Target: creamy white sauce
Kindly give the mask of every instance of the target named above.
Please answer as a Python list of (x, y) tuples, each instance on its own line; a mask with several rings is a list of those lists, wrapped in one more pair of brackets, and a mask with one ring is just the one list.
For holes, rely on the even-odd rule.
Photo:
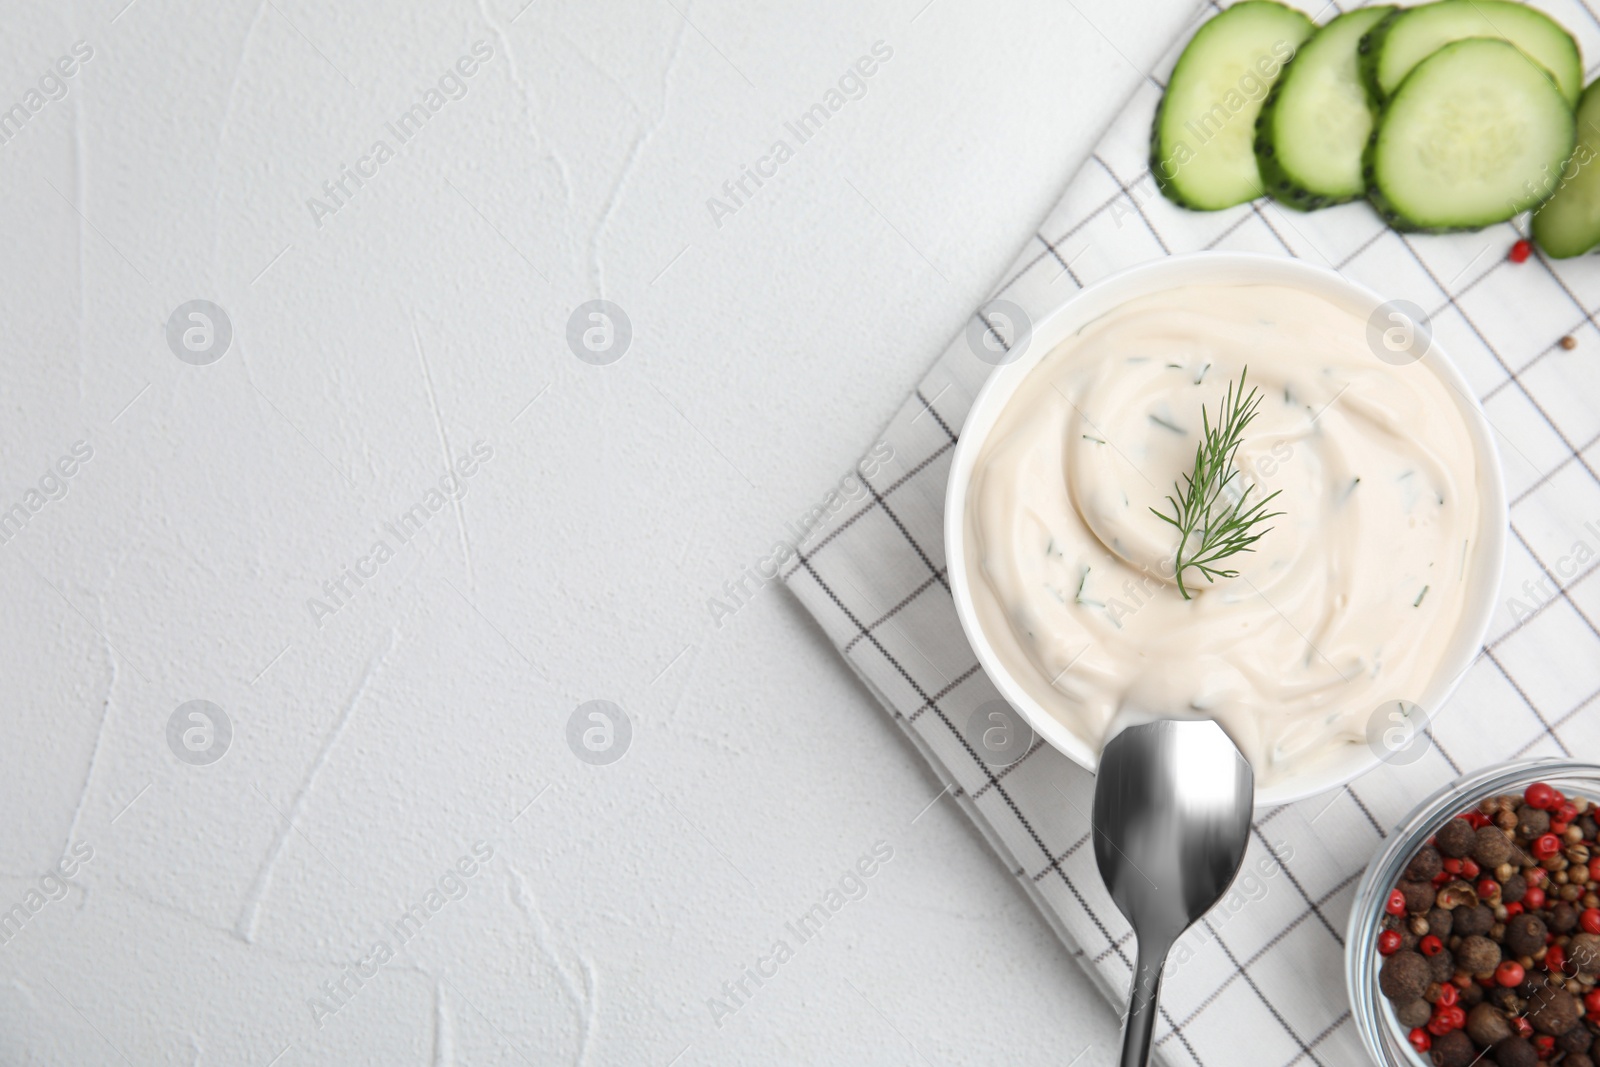
[[(1263, 785), (1336, 756), (1345, 744), (1366, 744), (1368, 719), (1388, 701), (1417, 701), (1436, 674), (1462, 616), (1478, 518), (1478, 463), (1461, 406), (1427, 359), (1401, 367), (1380, 360), (1369, 347), (1364, 320), (1314, 294), (1279, 286), (1192, 286), (1130, 302), (1090, 324), (1045, 357), (1013, 395), (979, 452), (965, 512), (968, 569), (980, 624), (1011, 673), (1045, 708), (1096, 750), (1120, 709), (1214, 717), (1250, 758)], [(1178, 531), (1152, 515), (1192, 466), (1204, 407), (1214, 420), (1226, 386), (1246, 369), (1263, 401), (1238, 453), (1236, 485), (1255, 484), (1252, 499), (1279, 489), (1271, 529), (1254, 548), (1222, 563), (1240, 574), (1209, 585), (1194, 569), (1184, 575), (1194, 600), (1185, 601), (1170, 578)]]

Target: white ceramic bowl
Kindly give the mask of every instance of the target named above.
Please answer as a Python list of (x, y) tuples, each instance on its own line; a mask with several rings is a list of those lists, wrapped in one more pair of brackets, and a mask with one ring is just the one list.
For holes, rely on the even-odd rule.
[[(1366, 320), (1386, 300), (1330, 270), (1288, 258), (1250, 254), (1202, 252), (1168, 257), (1120, 271), (1091, 286), (1032, 323), (1032, 339), (1022, 357), (993, 370), (966, 418), (953, 458), (944, 514), (945, 548), (953, 597), (964, 631), (987, 675), (1036, 733), (1083, 767), (1094, 771), (1099, 754), (1039, 704), (1007, 670), (982, 629), (973, 604), (965, 541), (965, 513), (973, 466), (992, 427), (1019, 385), (1047, 354), (1087, 324), (1130, 300), (1193, 284), (1269, 284), (1293, 286), (1321, 296)], [(1492, 616), (1503, 569), (1508, 513), (1500, 465), (1491, 430), (1473, 391), (1434, 338), (1425, 363), (1446, 382), (1464, 415), (1480, 469), (1478, 543), (1463, 614), (1439, 670), (1417, 701), (1430, 717), (1439, 710), (1478, 653)], [(1379, 765), (1380, 757), (1365, 745), (1352, 745), (1340, 758), (1257, 789), (1257, 804), (1276, 805), (1308, 797), (1342, 785)]]

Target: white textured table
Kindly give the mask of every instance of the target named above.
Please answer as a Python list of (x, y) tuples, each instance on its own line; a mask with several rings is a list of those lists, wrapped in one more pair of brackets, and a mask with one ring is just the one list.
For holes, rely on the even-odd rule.
[[(747, 577), (836, 482), (1010, 261), (1117, 106), (1191, 12), (1162, 0), (820, 2), (805, 8), (709, 2), (323, 4), (8, 0), (0, 9), (0, 184), (4, 207), (5, 416), (0, 421), (0, 667), (8, 728), (0, 786), (0, 1064), (1112, 1063), (1116, 1021), (982, 844), (894, 728), (785, 593)], [(567, 344), (573, 308), (602, 296), (626, 312), (632, 341), (583, 361)], [(569, 718), (591, 699), (619, 704), (632, 732), (620, 761), (593, 764)], [(833, 889), (848, 898), (815, 934), (801, 918)]]

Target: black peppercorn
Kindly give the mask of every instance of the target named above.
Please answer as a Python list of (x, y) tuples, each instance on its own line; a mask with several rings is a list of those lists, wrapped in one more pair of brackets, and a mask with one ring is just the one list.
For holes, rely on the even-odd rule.
[(1589, 933), (1583, 933), (1573, 936), (1566, 946), (1566, 957), (1570, 968), (1575, 968), (1579, 975), (1590, 978), (1600, 975), (1600, 936)]
[(1522, 1037), (1510, 1037), (1494, 1045), (1494, 1061), (1498, 1067), (1538, 1067), (1539, 1063), (1538, 1055), (1532, 1043)]
[(1437, 850), (1431, 846), (1424, 846), (1412, 859), (1405, 872), (1405, 879), (1420, 881), (1431, 881), (1442, 869), (1442, 858)]
[(1465, 938), (1455, 954), (1455, 961), (1458, 968), (1468, 974), (1475, 976), (1486, 976), (1491, 975), (1502, 960), (1502, 951), (1499, 945), (1485, 936), (1477, 935)]
[(1489, 825), (1478, 828), (1472, 851), (1472, 856), (1484, 870), (1492, 870), (1501, 864), (1509, 861), (1512, 851), (1510, 839), (1497, 826)]
[(1526, 1015), (1536, 1031), (1548, 1035), (1561, 1035), (1576, 1027), (1584, 1014), (1581, 1002), (1565, 990), (1554, 986), (1547, 986), (1530, 999)]
[(1420, 997), (1408, 1002), (1399, 1002), (1394, 1005), (1396, 1017), (1407, 1028), (1423, 1027), (1431, 1020), (1433, 1007), (1429, 1002)]
[(1466, 1031), (1473, 1041), (1486, 1047), (1512, 1036), (1513, 1031), (1507, 1016), (1497, 1008), (1485, 1003), (1474, 1007), (1468, 1014), (1466, 1022)]
[(1516, 989), (1517, 995), (1525, 1001), (1530, 999), (1547, 985), (1547, 976), (1544, 972), (1537, 970), (1527, 971), (1524, 981)]
[(1570, 1053), (1587, 1053), (1590, 1049), (1594, 1036), (1586, 1026), (1576, 1026), (1557, 1038), (1555, 1044), (1557, 1050)]
[(1426, 959), (1418, 952), (1402, 950), (1388, 957), (1380, 970), (1379, 983), (1382, 993), (1392, 1001), (1407, 1002), (1421, 998), (1431, 981), (1430, 969)]
[(1469, 1067), (1478, 1057), (1477, 1051), (1469, 1037), (1462, 1031), (1454, 1030), (1434, 1039), (1431, 1049), (1431, 1062), (1438, 1067)]
[(1435, 836), (1437, 848), (1445, 856), (1458, 859), (1466, 856), (1476, 842), (1476, 831), (1470, 823), (1460, 818), (1455, 818), (1446, 823)]
[(1519, 873), (1513, 875), (1502, 883), (1501, 899), (1503, 904), (1508, 904), (1520, 902), (1524, 899), (1528, 886), (1526, 878)]
[(1401, 881), (1397, 887), (1405, 899), (1407, 913), (1412, 914), (1425, 913), (1433, 907), (1437, 892), (1429, 881)]
[(1523, 805), (1517, 809), (1518, 820), (1517, 833), (1519, 837), (1530, 840), (1548, 832), (1550, 821), (1549, 815), (1546, 811)]
[(1517, 957), (1531, 956), (1545, 946), (1545, 940), (1548, 930), (1543, 920), (1534, 914), (1523, 914), (1507, 920), (1505, 931), (1505, 944), (1512, 955)]
[(1456, 908), (1453, 913), (1452, 934), (1463, 938), (1488, 934), (1495, 922), (1494, 914), (1488, 906), (1481, 904), (1471, 907)]

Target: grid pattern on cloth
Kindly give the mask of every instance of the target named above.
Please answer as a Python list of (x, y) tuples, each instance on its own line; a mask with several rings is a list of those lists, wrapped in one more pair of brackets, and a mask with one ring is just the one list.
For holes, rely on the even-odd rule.
[[(1417, 237), (1389, 231), (1364, 203), (1298, 215), (1265, 201), (1215, 213), (1185, 212), (1159, 195), (1148, 169), (1148, 134), (1163, 80), (1157, 75), (1142, 85), (996, 291), (1037, 319), (1082, 287), (1122, 267), (1176, 252), (1213, 249), (1283, 254), (1330, 266), (1388, 297), (1418, 303), (1483, 403), (1500, 450), (1512, 512), (1506, 575), (1487, 644), (1435, 722), (1427, 754), (1408, 767), (1381, 767), (1342, 790), (1258, 814), (1240, 883), (1175, 949), (1158, 1019), (1156, 1057), (1165, 1065), (1368, 1063), (1348, 1012), (1342, 970), (1344, 930), (1358, 876), (1388, 831), (1418, 799), (1467, 770), (1509, 758), (1600, 753), (1600, 551), (1600, 260), (1508, 262), (1505, 252), (1520, 235), (1510, 223), (1475, 234)], [(1088, 841), (1092, 776), (1040, 741), (1009, 767), (993, 768), (978, 757), (966, 729), (977, 708), (999, 698), (965, 641), (949, 594), (942, 531), (943, 504), (952, 451), (968, 409), (990, 368), (959, 337), (932, 367), (883, 433), (895, 457), (868, 479), (868, 498), (821, 521), (782, 576), (871, 691), (900, 724), (1112, 1004), (1124, 1004), (1134, 962), (1131, 931), (1102, 888)], [(1600, 18), (1586, 1), (1552, 0), (1538, 4), (1572, 30), (1587, 55), (1600, 56)]]

